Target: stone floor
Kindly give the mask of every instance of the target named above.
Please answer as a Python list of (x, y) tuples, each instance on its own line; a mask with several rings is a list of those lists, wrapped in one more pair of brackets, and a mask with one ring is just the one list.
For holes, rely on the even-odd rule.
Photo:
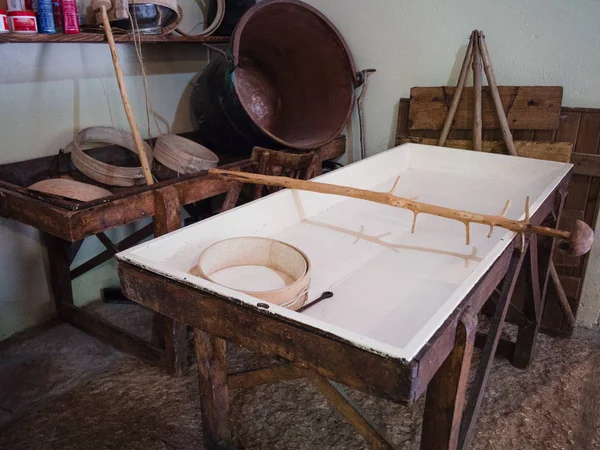
[[(181, 378), (171, 378), (160, 370), (110, 348), (67, 325), (56, 322), (0, 344), (0, 449), (203, 449), (195, 370)], [(506, 361), (496, 359), (473, 443), (472, 449), (600, 449), (600, 330), (579, 330), (572, 339), (557, 339), (541, 335), (535, 362), (527, 371), (516, 370)], [(231, 393), (231, 423), (236, 449), (365, 449), (365, 443), (316, 390), (304, 381), (291, 381)], [(423, 400), (410, 407), (404, 407), (351, 391), (352, 396), (373, 419), (384, 427), (398, 449), (418, 449)], [(111, 306), (112, 315), (117, 318), (134, 318), (139, 327), (146, 321), (133, 306)], [(251, 364), (252, 354), (232, 347), (231, 366), (239, 368)]]

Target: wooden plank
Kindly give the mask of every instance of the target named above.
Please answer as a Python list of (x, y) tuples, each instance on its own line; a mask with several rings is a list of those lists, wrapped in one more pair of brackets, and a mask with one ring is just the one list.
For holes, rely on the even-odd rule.
[[(78, 34), (35, 34), (31, 35), (15, 34), (10, 33), (0, 35), (0, 44), (3, 43), (107, 43), (104, 33), (90, 33), (83, 32)], [(228, 43), (230, 39), (224, 36), (188, 36), (166, 35), (149, 35), (141, 34), (138, 39), (143, 43)], [(116, 43), (134, 43), (133, 34), (115, 34), (114, 37)]]
[[(555, 143), (551, 142), (515, 141), (515, 145), (518, 155), (523, 157), (561, 162), (570, 162), (573, 147), (572, 143), (562, 142)], [(503, 141), (484, 141), (482, 151), (503, 154), (508, 154)], [(444, 146), (449, 148), (466, 149), (473, 149), (472, 141), (468, 140), (447, 140)], [(437, 139), (404, 137), (400, 139), (400, 143), (411, 142), (415, 142), (427, 145), (437, 145)]]
[(403, 144), (402, 139), (409, 133), (408, 126), (408, 122), (410, 99), (401, 98), (399, 102), (398, 117), (397, 125), (396, 130), (396, 135), (395, 146)]
[(477, 315), (468, 313), (459, 320), (456, 332), (456, 339), (454, 348), (429, 384), (426, 396), (420, 446), (421, 450), (449, 450), (457, 448), (464, 405), (466, 398), (468, 380), (477, 327)]
[(239, 372), (228, 375), (228, 388), (231, 390), (252, 388), (264, 384), (271, 384), (276, 382), (292, 380), (305, 377), (305, 374), (290, 364), (282, 364), (278, 366), (253, 370)]
[(194, 329), (194, 339), (198, 372), (199, 387), (201, 408), (202, 432), (205, 448), (209, 450), (225, 450), (230, 448), (231, 438), (228, 422), (229, 405), (227, 379), (227, 360), (226, 356), (227, 342), (220, 338), (208, 334), (198, 329)]
[[(500, 86), (498, 88), (510, 128), (514, 130), (519, 129), (554, 130), (558, 125), (563, 89), (559, 86)], [(411, 97), (409, 117), (409, 130), (423, 129), (434, 130), (441, 130), (455, 89), (454, 87), (412, 87), (411, 92)], [(464, 88), (454, 120), (452, 128), (461, 129), (471, 128), (473, 121), (473, 105), (474, 99), (473, 88)], [(494, 129), (499, 128), (499, 123), (490, 94), (489, 87), (484, 87), (482, 94), (482, 120), (484, 129)]]
[[(504, 323), (506, 315), (526, 253), (526, 251), (522, 251), (515, 249), (512, 255), (508, 269), (502, 285), (500, 296), (492, 322), (490, 326), (490, 331), (482, 352), (474, 381), (471, 387), (469, 396), (460, 427), (459, 444), (458, 448), (463, 449), (468, 449), (473, 434), (479, 411), (484, 395), (487, 381)], [(515, 348), (515, 355), (518, 349)]]
[[(147, 272), (125, 263), (120, 263), (118, 267), (123, 291), (127, 297), (157, 312), (233, 342), (248, 349), (257, 351), (265, 355), (278, 356), (312, 370), (329, 379), (366, 393), (382, 397), (400, 403), (411, 403), (414, 399), (416, 368), (409, 365), (406, 361), (388, 358), (360, 349), (336, 336), (310, 326), (298, 323), (290, 323), (274, 317), (262, 309), (246, 305), (230, 306), (235, 300), (219, 298), (176, 282), (165, 282), (164, 277)], [(246, 333), (240, 330), (251, 330)], [(171, 301), (165, 302), (166, 297)]]
[(577, 277), (563, 275), (559, 275), (560, 282), (567, 297), (572, 298), (578, 298), (581, 293), (580, 289), (581, 285), (581, 279)]
[(377, 450), (393, 450), (393, 447), (388, 438), (386, 438), (383, 432), (379, 430), (377, 426), (365, 418), (361, 410), (346, 394), (342, 388), (324, 378), (313, 371), (307, 371), (307, 377), (319, 390), (328, 401), (345, 419), (349, 423), (353, 426), (358, 433), (362, 436), (372, 449)]
[(590, 176), (591, 177), (600, 177), (600, 155), (595, 154), (583, 153), (573, 153), (571, 157), (571, 161), (574, 165), (574, 174)]
[(114, 325), (100, 317), (90, 314), (83, 310), (74, 306), (63, 303), (59, 308), (59, 316), (68, 323), (101, 341), (117, 349), (130, 354), (149, 364), (157, 366), (164, 366), (164, 352), (160, 349), (152, 346), (145, 340)]
[[(174, 319), (156, 314), (153, 333), (157, 336), (158, 341), (164, 343), (165, 355), (165, 363), (168, 372), (176, 376), (180, 376), (187, 372), (187, 329), (186, 325)], [(176, 230), (181, 227), (181, 206), (179, 200), (179, 194), (176, 188), (172, 185), (154, 191), (154, 235), (158, 237)]]
[(61, 305), (64, 304), (73, 305), (73, 294), (70, 276), (69, 259), (69, 254), (70, 242), (64, 240), (49, 234), (44, 236), (48, 252), (49, 273), (51, 286), (55, 304), (58, 313), (62, 312)]

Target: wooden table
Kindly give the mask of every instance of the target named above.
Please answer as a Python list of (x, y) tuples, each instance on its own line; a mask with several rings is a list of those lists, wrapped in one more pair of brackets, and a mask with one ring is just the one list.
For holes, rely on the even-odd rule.
[[(162, 181), (154, 185), (123, 188), (101, 185), (76, 170), (68, 155), (61, 152), (57, 155), (4, 165), (0, 166), (0, 217), (9, 218), (34, 227), (42, 232), (48, 251), (51, 286), (58, 315), (63, 320), (113, 347), (131, 354), (151, 364), (165, 367), (170, 373), (178, 375), (185, 371), (187, 365), (186, 326), (165, 316), (156, 315), (154, 325), (155, 345), (73, 304), (72, 280), (111, 259), (118, 252), (129, 248), (150, 236), (159, 236), (181, 227), (180, 208), (227, 192), (222, 211), (235, 206), (240, 189), (231, 189), (228, 183), (211, 178), (204, 173), (179, 176), (156, 163), (154, 172)], [(40, 180), (65, 175), (82, 182), (95, 184), (110, 190), (114, 196), (87, 202), (81, 202), (30, 191), (26, 187)], [(101, 161), (120, 166), (138, 165), (135, 154), (113, 146), (93, 149), (88, 152)], [(70, 267), (84, 240), (95, 236), (107, 249), (76, 267)], [(154, 221), (117, 243), (111, 241), (104, 232), (151, 216)], [(317, 151), (321, 161), (339, 157), (345, 152), (345, 137), (341, 137)], [(220, 164), (231, 169), (246, 170), (254, 164), (248, 159), (236, 155), (220, 154)], [(182, 135), (193, 140), (198, 140), (197, 132)]]
[[(185, 232), (166, 236), (118, 255), (121, 284), (128, 297), (151, 309), (194, 328), (205, 445), (210, 449), (230, 448), (231, 436), (228, 427), (228, 390), (302, 377), (308, 378), (374, 449), (390, 449), (391, 443), (347, 397), (341, 385), (408, 406), (427, 391), (421, 443), (422, 450), (468, 448), (494, 354), (498, 351), (510, 356), (516, 365), (525, 366), (531, 359), (543, 307), (549, 262), (555, 243), (542, 237), (496, 236), (493, 249), (503, 249), (489, 258), (474, 247), (472, 255), (454, 252), (458, 243), (449, 243), (451, 250), (407, 244), (413, 239), (430, 239), (443, 226), (453, 240), (457, 231), (435, 219), (420, 218), (424, 223), (412, 238), (403, 230), (382, 244), (381, 235), (367, 236), (366, 225), (397, 223), (399, 212), (381, 205), (357, 206), (358, 200), (334, 201), (328, 195), (319, 207), (332, 222), (321, 227), (313, 215), (318, 194), (284, 191), (257, 202), (192, 226)], [(379, 329), (364, 331), (364, 337), (353, 332), (370, 319), (369, 308), (374, 309), (376, 297), (352, 299), (352, 291), (381, 292), (375, 280), (371, 287), (359, 287), (346, 277), (331, 287), (334, 297), (297, 314), (188, 274), (186, 269), (194, 265), (194, 257), (182, 253), (185, 248), (191, 253), (223, 238), (223, 227), (233, 237), (244, 230), (236, 224), (245, 216), (247, 235), (285, 236), (309, 255), (316, 273), (311, 282), (310, 299), (331, 281), (317, 275), (327, 255), (324, 243), (351, 237), (347, 254), (338, 261), (342, 266), (361, 252), (351, 241), (365, 241), (366, 276), (355, 272), (353, 278), (373, 276), (371, 245), (395, 246), (376, 255), (399, 260), (398, 275), (408, 269), (406, 252), (421, 255), (424, 265), (434, 260), (445, 262), (430, 273), (422, 285), (430, 286), (441, 277), (450, 283), (453, 271), (477, 261), (467, 272), (478, 277), (472, 287), (458, 288), (459, 298), (443, 302), (406, 345), (387, 345), (400, 339), (392, 333), (388, 341)], [(537, 198), (531, 224), (555, 223), (561, 213), (569, 178), (570, 165), (564, 165), (556, 179)], [(227, 373), (226, 340), (284, 362), (279, 366), (232, 374)], [(520, 325), (516, 343), (499, 338), (519, 273), (527, 278), (527, 316)], [(372, 181), (353, 181), (352, 174), (377, 173), (374, 169), (389, 171), (401, 158), (390, 161), (380, 155), (323, 178), (332, 183), (372, 188)], [(516, 181), (537, 165), (557, 164), (477, 154), (479, 163), (492, 156), (492, 163), (481, 165), (479, 170), (502, 171), (518, 160)], [(276, 231), (273, 219), (293, 197), (301, 203), (297, 214), (306, 213), (289, 231)], [(489, 298), (495, 296), (496, 308), (488, 335), (478, 334), (478, 313)], [(412, 293), (417, 299), (391, 298), (398, 305), (409, 302), (414, 313), (407, 320), (419, 320), (419, 302), (434, 301), (438, 291), (433, 286), (429, 297), (419, 296), (419, 289)], [(471, 391), (467, 398), (467, 385), (473, 348), (478, 345), (484, 349)], [(455, 157), (469, 156), (443, 153), (454, 151), (440, 148), (430, 161), (446, 171)], [(357, 232), (334, 225), (336, 215), (347, 221), (359, 216), (368, 222)], [(381, 328), (395, 324), (396, 310), (381, 308), (391, 303), (379, 303)], [(485, 246), (487, 230), (471, 229), (472, 246)], [(355, 308), (358, 312), (343, 321), (328, 323), (331, 311), (343, 312)], [(415, 186), (409, 172), (402, 172), (399, 188), (409, 193)], [(328, 229), (324, 242), (308, 242), (301, 230), (318, 236), (321, 229)], [(448, 310), (440, 325), (436, 324), (437, 311)], [(397, 290), (404, 293), (404, 279), (398, 276)], [(394, 180), (386, 178), (386, 183), (377, 186), (383, 191)], [(402, 325), (397, 323), (396, 334), (403, 334)], [(356, 216), (344, 214), (357, 207)], [(523, 180), (526, 190), (535, 188)], [(280, 213), (289, 218), (291, 209)], [(416, 176), (427, 180), (427, 172)], [(320, 230), (305, 230), (312, 225)], [(378, 341), (370, 336), (379, 333)], [(440, 195), (455, 191), (453, 187)], [(433, 191), (425, 189), (424, 197)]]

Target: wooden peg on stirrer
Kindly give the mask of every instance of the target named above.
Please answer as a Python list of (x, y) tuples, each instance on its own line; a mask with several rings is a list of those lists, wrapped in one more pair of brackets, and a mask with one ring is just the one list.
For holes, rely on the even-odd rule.
[(593, 242), (593, 232), (589, 226), (582, 221), (578, 221), (572, 231), (565, 231), (547, 227), (530, 225), (529, 216), (529, 204), (527, 199), (526, 206), (526, 218), (522, 221), (504, 218), (510, 202), (506, 205), (501, 215), (494, 215), (482, 214), (435, 205), (428, 204), (410, 199), (396, 196), (389, 192), (379, 192), (349, 187), (302, 180), (278, 176), (272, 176), (215, 169), (210, 169), (209, 174), (224, 180), (266, 185), (348, 197), (375, 202), (409, 210), (414, 213), (413, 228), (413, 233), (417, 214), (428, 214), (458, 221), (464, 224), (467, 229), (467, 244), (469, 240), (468, 228), (470, 223), (477, 223), (490, 226), (490, 237), (494, 227), (499, 227), (520, 233), (534, 233), (560, 239), (566, 241), (568, 245), (567, 249), (570, 255), (577, 256), (583, 255), (589, 251)]
[(92, 0), (92, 7), (95, 11), (99, 11), (101, 16), (105, 34), (108, 42), (122, 101), (125, 111), (133, 136), (136, 148), (147, 184), (151, 186), (154, 182), (151, 172), (150, 166), (144, 148), (143, 143), (128, 95), (125, 84), (124, 77), (121, 67), (112, 31), (107, 12), (112, 8), (112, 4), (110, 0)]

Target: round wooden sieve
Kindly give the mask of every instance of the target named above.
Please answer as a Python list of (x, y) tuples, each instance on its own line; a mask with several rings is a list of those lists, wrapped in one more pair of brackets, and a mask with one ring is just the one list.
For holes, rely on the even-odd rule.
[[(121, 130), (109, 127), (99, 127), (91, 127), (81, 130), (76, 136), (74, 141), (70, 144), (71, 152), (71, 158), (74, 165), (83, 173), (94, 180), (108, 185), (128, 187), (144, 183), (145, 179), (142, 167), (122, 167), (116, 166), (99, 161), (86, 154), (83, 150), (84, 146), (94, 143), (106, 143), (121, 146), (137, 154), (134, 139), (131, 133)], [(151, 146), (144, 142), (144, 148), (149, 164), (151, 164), (153, 159)]]
[(182, 174), (194, 173), (216, 167), (219, 161), (219, 157), (207, 148), (188, 139), (175, 135), (161, 135), (157, 139), (153, 153), (154, 158), (162, 164), (175, 172)]
[[(281, 241), (260, 237), (238, 237), (220, 241), (210, 246), (201, 253), (196, 268), (191, 272), (215, 283), (243, 292), (259, 299), (295, 310), (303, 306), (306, 300), (310, 281), (310, 264), (306, 255), (298, 249)], [(218, 281), (216, 275), (227, 269), (245, 267), (264, 267), (280, 275), (285, 287), (270, 290), (258, 291), (240, 289), (230, 284)]]

